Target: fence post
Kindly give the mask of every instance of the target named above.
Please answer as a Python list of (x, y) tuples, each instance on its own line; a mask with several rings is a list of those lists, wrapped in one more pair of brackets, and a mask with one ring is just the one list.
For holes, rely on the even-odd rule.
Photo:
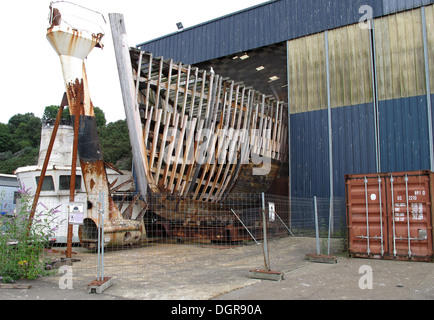
[(319, 235), (318, 217), (317, 206), (317, 198), (318, 197), (314, 196), (314, 204), (315, 222), (316, 239), (317, 255), (320, 255)]
[(104, 277), (104, 223), (105, 208), (104, 197), (104, 193), (100, 192), (99, 195), (98, 211), (99, 215), (98, 224), (98, 249), (97, 266), (97, 279), (88, 284), (86, 289), (88, 293), (101, 293), (112, 285), (112, 277)]
[(262, 209), (263, 229), (263, 238), (264, 236), (263, 243), (263, 249), (264, 255), (265, 269), (266, 271), (270, 271), (269, 262), (268, 245), (267, 236), (267, 222), (265, 210), (265, 202), (264, 193), (262, 193)]

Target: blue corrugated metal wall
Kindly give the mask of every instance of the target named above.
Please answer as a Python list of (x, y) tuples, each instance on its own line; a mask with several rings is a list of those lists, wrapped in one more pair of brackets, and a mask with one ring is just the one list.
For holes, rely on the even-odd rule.
[(385, 15), (402, 11), (422, 6), (423, 5), (427, 5), (433, 3), (433, 1), (427, 0), (383, 0), (383, 14)]
[[(328, 116), (327, 109), (309, 112), (299, 113), (291, 115), (291, 195), (295, 197), (310, 198), (314, 196), (325, 197), (330, 196), (329, 169)], [(374, 112), (372, 103), (332, 109), (332, 121), (333, 139), (332, 143), (333, 153), (333, 181), (334, 193), (336, 197), (345, 197), (345, 174), (371, 173), (376, 171)]]
[(330, 194), (329, 181), (329, 165), (328, 156), (329, 152), (328, 137), (328, 117), (327, 110), (318, 110), (315, 111), (293, 114), (291, 116), (291, 189), (293, 197), (309, 198), (315, 195), (319, 197), (327, 196)]
[(332, 143), (333, 151), (333, 170), (334, 194), (338, 197), (345, 197), (345, 180), (344, 178), (346, 174), (358, 174), (363, 173), (376, 172), (375, 135), (375, 126), (373, 103), (337, 108), (332, 109), (332, 121), (333, 139)]
[(430, 170), (429, 140), (428, 136), (427, 105), (426, 96), (419, 96), (385, 101), (381, 101), (379, 105), (380, 111), (380, 135), (381, 157), (381, 172), (395, 172), (417, 170)]
[[(430, 170), (430, 164), (426, 96), (414, 97), (383, 101), (379, 103), (379, 115), (381, 162), (381, 172), (388, 172)], [(291, 165), (292, 197), (328, 197), (330, 193), (329, 183), (328, 134), (327, 109), (309, 112), (299, 113), (291, 115)], [(372, 103), (360, 105), (336, 108), (332, 108), (332, 132), (334, 196), (339, 197), (345, 197), (345, 174), (376, 173), (375, 132), (374, 107)], [(430, 96), (434, 104), (434, 95)]]

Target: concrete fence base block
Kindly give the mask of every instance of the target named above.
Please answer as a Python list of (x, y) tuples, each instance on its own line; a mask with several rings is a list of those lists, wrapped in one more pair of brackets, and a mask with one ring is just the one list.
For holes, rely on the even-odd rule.
[(110, 287), (111, 287), (113, 283), (113, 279), (109, 277), (104, 277), (104, 279), (102, 280), (95, 280), (88, 284), (86, 289), (87, 293), (91, 294), (93, 293), (100, 294)]
[(251, 278), (265, 280), (279, 281), (284, 279), (284, 273), (276, 271), (272, 271), (258, 270), (254, 269), (256, 270), (249, 270), (249, 277)]

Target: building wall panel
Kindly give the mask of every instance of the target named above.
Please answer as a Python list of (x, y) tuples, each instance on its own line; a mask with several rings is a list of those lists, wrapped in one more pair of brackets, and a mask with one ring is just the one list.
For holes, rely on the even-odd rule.
[(383, 172), (390, 172), (422, 170), (430, 169), (429, 156), (428, 123), (427, 118), (426, 95), (423, 96), (405, 98), (383, 101), (379, 102), (380, 116), (379, 118), (380, 126), (381, 168)]
[(288, 63), (289, 67), (289, 87), (291, 104), (290, 105), (291, 113), (295, 113), (327, 109), (327, 80), (325, 54), (325, 39), (324, 32), (307, 37), (301, 38), (288, 42), (288, 47), (289, 59)]
[(421, 23), (421, 10), (417, 9), (380, 18), (375, 20), (377, 74), (378, 84), (378, 96), (379, 100), (390, 100), (405, 97), (417, 96), (426, 93), (423, 42)]
[(429, 67), (430, 76), (431, 90), (431, 94), (434, 94), (434, 6), (428, 6), (425, 8), (426, 20), (427, 37), (428, 45)]
[(330, 194), (329, 185), (328, 136), (328, 131), (327, 110), (318, 110), (316, 111), (299, 113), (291, 115), (291, 196), (296, 197), (310, 198), (314, 196), (323, 197), (328, 197)]
[(333, 30), (329, 32), (329, 55), (331, 87), (331, 107), (338, 107), (356, 105), (362, 104), (373, 101), (372, 86), (371, 56), (370, 47), (370, 34), (369, 30), (360, 28), (358, 24), (356, 24)]
[(375, 136), (374, 119), (374, 112), (372, 103), (364, 104), (332, 109), (333, 157), (333, 167), (334, 195), (338, 197), (345, 197), (345, 174), (354, 174), (376, 172)]
[(419, 7), (423, 5), (428, 5), (434, 3), (432, 0), (383, 0), (383, 10), (385, 15), (398, 12), (400, 11), (407, 10), (414, 8)]

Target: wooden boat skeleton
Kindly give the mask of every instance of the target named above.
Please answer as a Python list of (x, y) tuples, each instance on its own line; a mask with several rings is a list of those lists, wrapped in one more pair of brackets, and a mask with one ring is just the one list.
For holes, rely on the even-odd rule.
[[(286, 133), (287, 114), (285, 105), (271, 96), (266, 96), (243, 84), (220, 76), (213, 71), (201, 70), (192, 66), (174, 62), (131, 47), (130, 54), (136, 101), (139, 105), (141, 120), (143, 127), (144, 146), (146, 155), (144, 162), (147, 181), (150, 191), (154, 193), (167, 193), (182, 196), (190, 196), (193, 200), (209, 202), (220, 202), (234, 187), (241, 170), (248, 168), (252, 175), (270, 175), (270, 164), (287, 161), (288, 155)], [(275, 169), (271, 175), (276, 175)]]

